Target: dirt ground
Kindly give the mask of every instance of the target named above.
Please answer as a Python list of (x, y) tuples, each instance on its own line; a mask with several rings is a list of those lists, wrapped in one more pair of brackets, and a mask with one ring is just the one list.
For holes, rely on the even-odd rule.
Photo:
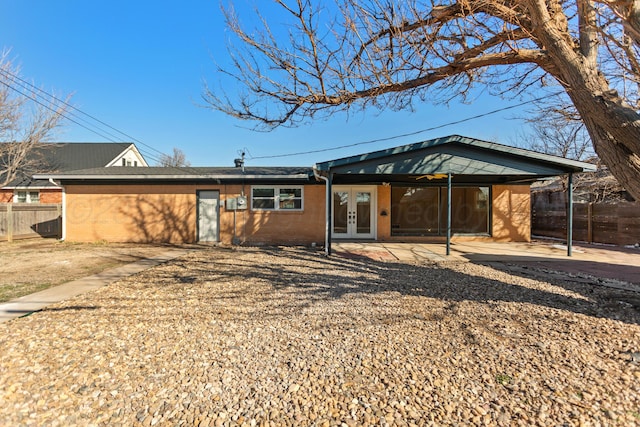
[(115, 267), (159, 254), (167, 250), (166, 246), (156, 245), (101, 243), (72, 243), (60, 242), (54, 239), (29, 239), (10, 243), (6, 242), (0, 242), (0, 302), (4, 302), (63, 283), (100, 272)]

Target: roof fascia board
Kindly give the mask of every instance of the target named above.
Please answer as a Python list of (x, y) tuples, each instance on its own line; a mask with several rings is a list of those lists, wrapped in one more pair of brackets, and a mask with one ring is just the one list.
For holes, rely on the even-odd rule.
[(258, 181), (275, 180), (281, 181), (284, 180), (309, 180), (309, 174), (281, 175), (216, 175), (212, 174), (206, 175), (200, 175), (196, 174), (190, 175), (146, 175), (142, 174), (120, 175), (116, 174), (110, 175), (96, 175), (74, 174), (39, 174), (34, 176), (34, 179), (74, 180), (97, 180), (101, 181), (120, 180), (191, 180), (208, 179), (224, 181), (231, 180), (254, 180)]

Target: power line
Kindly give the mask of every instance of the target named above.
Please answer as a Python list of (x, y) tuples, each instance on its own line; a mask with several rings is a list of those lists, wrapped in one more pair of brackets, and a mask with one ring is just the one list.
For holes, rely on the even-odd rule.
[[(137, 142), (143, 146), (149, 148), (161, 156), (169, 156), (164, 153), (147, 144), (127, 134), (68, 103), (20, 78), (4, 69), (0, 69), (4, 76), (14, 84), (19, 86), (25, 90), (32, 92), (36, 91), (33, 96), (24, 92), (4, 81), (0, 79), (0, 83), (17, 93), (56, 114), (60, 114), (65, 119), (93, 133), (110, 142), (121, 145), (124, 147), (129, 146), (132, 142), (125, 142), (109, 131), (99, 128), (85, 119), (74, 113), (73, 110), (77, 111), (87, 117)], [(48, 105), (40, 101), (38, 98), (50, 101), (37, 92), (41, 92), (61, 104), (65, 105), (73, 111), (62, 113), (54, 108), (56, 104)], [(139, 146), (138, 149), (146, 158), (158, 163), (162, 163), (162, 158)], [(177, 167), (178, 169), (191, 170), (191, 168), (185, 167)], [(69, 117), (70, 114), (73, 118)]]
[[(79, 116), (71, 110), (68, 110), (60, 115), (73, 122), (98, 135), (105, 139), (115, 142), (115, 140), (120, 140), (120, 138), (112, 133), (98, 127), (88, 121), (84, 118)], [(32, 95), (28, 95), (24, 93), (4, 82), (5, 86), (9, 87), (13, 90), (33, 101), (38, 102), (32, 97), (36, 97), (44, 100), (44, 102), (49, 102), (48, 106), (52, 107), (47, 109), (59, 113), (53, 109), (53, 106), (59, 106), (59, 104), (64, 104), (70, 107), (70, 105), (54, 96), (43, 91), (46, 94), (58, 102), (58, 104), (53, 103), (51, 100), (32, 90), (36, 87), (27, 83), (28, 86), (12, 79), (16, 75), (9, 75), (8, 78), (13, 84), (19, 86), (30, 93)], [(71, 115), (76, 121), (69, 118), (69, 115)], [(83, 123), (84, 124), (77, 123), (77, 120)], [(25, 80), (18, 79), (23, 82)], [(39, 105), (43, 105), (40, 102)]]
[[(156, 152), (159, 154), (163, 155), (166, 154), (149, 145), (112, 126), (105, 122), (83, 111), (50, 93), (34, 85), (5, 69), (0, 68), (0, 72), (3, 73), (14, 81), (17, 80), (27, 85), (31, 88), (43, 93), (49, 97), (73, 110), (77, 111), (83, 115), (120, 134), (131, 140)], [(27, 89), (24, 85), (20, 85), (24, 88)]]
[(252, 159), (265, 159), (285, 157), (318, 153), (331, 151), (363, 145), (392, 140), (415, 135), (466, 122), (504, 111), (520, 107), (530, 103), (540, 101), (551, 96), (555, 96), (563, 93), (559, 91), (552, 94), (537, 98), (517, 104), (501, 108), (455, 121), (450, 122), (440, 125), (420, 130), (393, 136), (365, 141), (328, 148), (284, 154), (250, 157)]
[(93, 133), (95, 133), (103, 138), (108, 140), (112, 142), (121, 142), (119, 141), (115, 141), (105, 135), (100, 133), (96, 130), (92, 129), (76, 120), (72, 119), (56, 110), (52, 107), (40, 101), (36, 98), (23, 92), (7, 83), (1, 80), (0, 79), (0, 83), (1, 83), (10, 89), (27, 98), (41, 106), (56, 114), (59, 114), (66, 119), (79, 126)]
[[(87, 113), (46, 91), (34, 85), (5, 69), (0, 68), (2, 75), (14, 84), (18, 84), (22, 88), (29, 92), (34, 93), (34, 97), (25, 93), (4, 81), (0, 78), (0, 83), (12, 90), (51, 111), (55, 114), (59, 114), (64, 118), (77, 125), (113, 143), (119, 144), (124, 147), (129, 146), (132, 142), (125, 142), (112, 133), (100, 128), (74, 113), (74, 110), (83, 115), (141, 145), (138, 149), (145, 157), (159, 164), (163, 162), (163, 157), (170, 157), (170, 156), (114, 127), (103, 121)], [(78, 120), (71, 119), (66, 113), (61, 113), (50, 106), (39, 101), (36, 96), (50, 102), (46, 97), (50, 98), (70, 109), (69, 114)], [(179, 170), (198, 173), (198, 171), (190, 166), (172, 166)], [(142, 147), (146, 147), (161, 156), (159, 157)], [(45, 97), (37, 92), (45, 94)], [(94, 127), (94, 129), (89, 128), (88, 126)], [(52, 101), (51, 105), (56, 105)], [(78, 122), (83, 121), (85, 124)]]
[[(67, 120), (97, 135), (106, 140), (123, 146), (124, 147), (129, 145), (129, 143), (111, 137), (115, 137), (116, 136), (101, 129), (97, 130), (94, 128), (90, 128), (86, 120), (80, 119), (74, 119), (65, 114), (42, 102), (37, 97), (41, 95), (35, 95), (35, 97), (24, 92), (4, 81), (0, 80), (0, 83), (12, 90), (55, 114), (58, 114)], [(159, 162), (160, 158), (154, 156), (148, 153), (144, 155), (154, 161)], [(84, 121), (87, 125), (83, 124), (79, 120)], [(27, 90), (23, 85), (19, 85)], [(72, 116), (77, 118), (77, 114)], [(112, 136), (104, 135), (106, 133)], [(141, 153), (144, 150), (140, 149)]]

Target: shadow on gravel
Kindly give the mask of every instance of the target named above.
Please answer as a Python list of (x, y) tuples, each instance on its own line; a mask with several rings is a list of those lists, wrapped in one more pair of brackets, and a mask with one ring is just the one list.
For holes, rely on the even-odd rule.
[(92, 310), (96, 310), (102, 307), (98, 306), (94, 306), (76, 305), (69, 305), (71, 306), (53, 307), (47, 307), (40, 310), (36, 310), (39, 312), (50, 312), (69, 311)]
[[(584, 261), (572, 259), (564, 260), (551, 259), (542, 257), (518, 257), (510, 256), (507, 262), (486, 261), (481, 258), (476, 261), (473, 256), (466, 256), (469, 260), (477, 264), (486, 265), (515, 274), (521, 273), (525, 278), (533, 275), (554, 276), (543, 273), (550, 272), (555, 273), (555, 280), (564, 280), (573, 281), (579, 278), (601, 283), (605, 281), (620, 281), (640, 286), (640, 266), (615, 264), (606, 262)], [(511, 268), (516, 265), (521, 268)]]
[[(473, 301), (487, 303), (502, 301), (532, 304), (590, 316), (613, 319), (632, 324), (640, 324), (640, 302), (635, 292), (609, 288), (594, 284), (562, 280), (552, 280), (520, 274), (527, 279), (539, 280), (558, 288), (558, 293), (517, 284), (519, 274), (505, 270), (514, 276), (514, 283), (507, 283), (488, 277), (465, 274), (447, 267), (447, 263), (416, 265), (394, 262), (381, 262), (362, 257), (345, 258), (337, 256), (327, 258), (317, 251), (301, 249), (261, 248), (254, 251), (280, 258), (281, 262), (263, 266), (240, 258), (254, 249), (236, 251), (232, 249), (218, 248), (210, 252), (211, 256), (206, 258), (177, 260), (172, 264), (179, 268), (164, 277), (156, 277), (152, 286), (197, 286), (199, 282), (234, 280), (247, 285), (231, 292), (213, 297), (217, 300), (235, 298), (245, 292), (252, 292), (251, 284), (261, 280), (279, 289), (284, 289), (299, 294), (296, 304), (297, 310), (312, 306), (315, 301), (342, 298), (350, 294), (397, 292), (403, 295), (428, 297), (452, 302)], [(563, 295), (564, 291), (569, 291), (576, 296)], [(299, 266), (304, 266), (304, 274), (299, 271)], [(264, 299), (273, 298), (268, 294), (264, 294)], [(637, 305), (627, 301), (639, 301)], [(487, 268), (498, 268), (485, 264)]]

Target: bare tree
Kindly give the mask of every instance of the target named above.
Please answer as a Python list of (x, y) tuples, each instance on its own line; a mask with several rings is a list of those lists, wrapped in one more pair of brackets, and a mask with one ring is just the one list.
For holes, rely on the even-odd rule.
[(162, 154), (158, 161), (158, 165), (164, 167), (186, 167), (190, 166), (190, 162), (186, 158), (186, 154), (180, 149), (174, 146), (173, 150), (173, 154)]
[(35, 151), (39, 144), (45, 141), (60, 124), (68, 104), (49, 99), (44, 101), (38, 99), (39, 95), (19, 77), (19, 70), (6, 57), (6, 52), (0, 55), (0, 187), (4, 186), (22, 174), (28, 174), (34, 172), (40, 162)]
[(638, 84), (640, 80), (640, 1), (636, 0), (493, 0), (430, 1), (426, 0), (334, 0), (322, 5), (320, 0), (275, 0), (280, 9), (277, 29), (261, 16), (258, 29), (242, 27), (232, 7), (225, 9), (228, 26), (239, 45), (229, 44), (233, 66), (219, 71), (240, 83), (244, 90), (237, 96), (206, 88), (203, 96), (214, 108), (241, 119), (253, 120), (261, 127), (294, 126), (311, 119), (354, 108), (411, 109), (421, 101), (447, 102), (456, 97), (465, 98), (476, 85), (486, 85), (491, 92), (507, 97), (519, 97), (536, 90), (557, 86), (564, 91), (583, 121), (598, 155), (631, 194), (640, 200), (640, 116), (638, 112)]
[(534, 107), (527, 112), (527, 116), (523, 117), (524, 121), (528, 124), (528, 129), (521, 132), (514, 144), (523, 148), (575, 160), (590, 161), (596, 161), (597, 157), (593, 150), (590, 138), (585, 126), (575, 108), (560, 96), (552, 96), (535, 102)]

